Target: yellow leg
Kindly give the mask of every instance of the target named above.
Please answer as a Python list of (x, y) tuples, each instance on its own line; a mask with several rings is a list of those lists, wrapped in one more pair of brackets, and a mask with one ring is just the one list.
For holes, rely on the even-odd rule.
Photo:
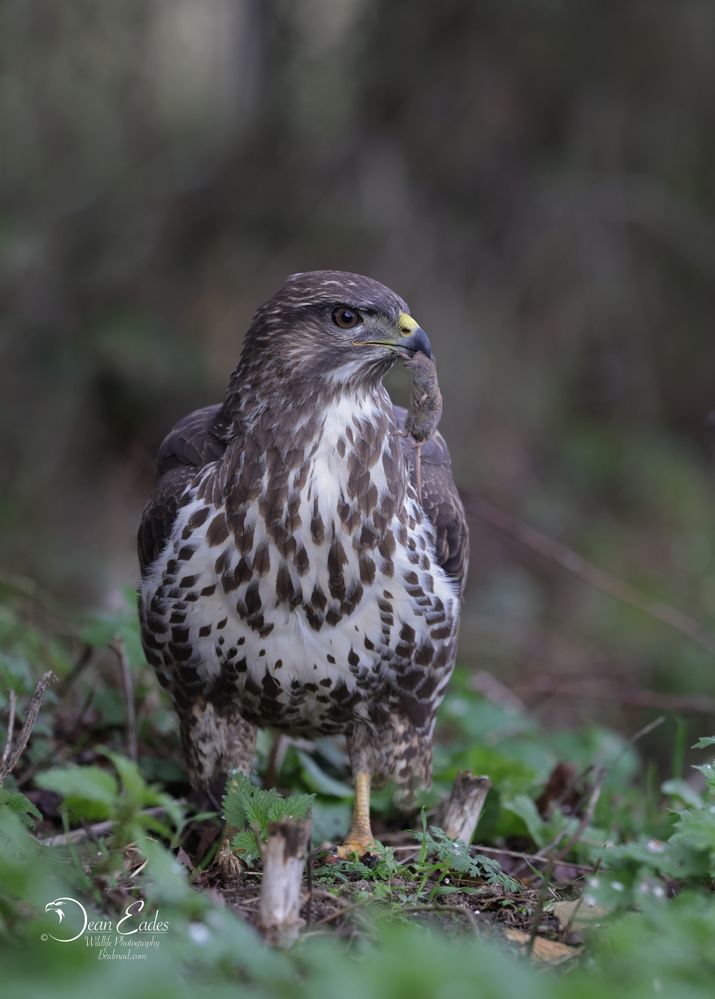
[(351, 829), (343, 844), (337, 848), (337, 855), (342, 858), (348, 858), (355, 853), (361, 856), (368, 852), (375, 842), (372, 834), (370, 820), (370, 795), (371, 779), (368, 771), (358, 771), (355, 778), (355, 796)]

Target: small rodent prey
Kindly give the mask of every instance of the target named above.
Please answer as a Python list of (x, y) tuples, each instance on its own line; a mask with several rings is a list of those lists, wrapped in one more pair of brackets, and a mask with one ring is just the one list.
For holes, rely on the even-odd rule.
[(403, 364), (413, 373), (413, 385), (403, 435), (412, 437), (415, 442), (415, 482), (419, 501), (422, 503), (422, 447), (434, 434), (442, 415), (443, 402), (438, 383), (436, 363), (422, 352), (418, 352)]

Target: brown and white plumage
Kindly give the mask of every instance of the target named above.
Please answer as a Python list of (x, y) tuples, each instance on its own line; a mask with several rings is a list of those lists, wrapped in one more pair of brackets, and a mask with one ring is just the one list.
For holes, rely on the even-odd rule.
[(377, 282), (358, 275), (327, 271), (295, 275), (254, 317), (223, 403), (194, 412), (180, 421), (161, 445), (156, 490), (143, 515), (139, 536), (141, 570), (140, 619), (146, 656), (175, 703), (191, 781), (204, 788), (230, 769), (249, 770), (257, 726), (308, 736), (343, 732), (348, 739), (354, 773), (393, 779), (403, 793), (429, 781), (434, 718), (454, 665), (460, 606), (468, 559), (467, 530), (444, 439), (438, 433), (424, 445), (421, 504), (414, 489), (414, 445), (404, 438), (405, 411), (393, 406), (381, 379), (398, 358), (430, 348), (401, 298)]

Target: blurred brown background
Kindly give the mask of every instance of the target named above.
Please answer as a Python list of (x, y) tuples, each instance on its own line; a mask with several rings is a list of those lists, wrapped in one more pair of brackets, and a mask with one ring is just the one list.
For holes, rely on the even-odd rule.
[[(370, 273), (405, 296), (436, 347), (445, 402), (443, 426), (466, 497), (484, 496), (650, 594), (684, 610), (715, 632), (713, 451), (706, 418), (715, 403), (715, 183), (715, 5), (708, 2), (475, 2), (444, 0), (431, 5), (383, 0), (67, 0), (4, 0), (0, 6), (0, 292), (2, 296), (1, 561), (5, 575), (36, 580), (73, 608), (118, 605), (137, 577), (133, 540), (161, 437), (187, 409), (220, 399), (252, 312), (292, 271), (326, 267)], [(597, 591), (474, 517), (472, 569), (462, 636), (461, 662), (517, 684), (587, 675), (603, 684), (610, 711), (623, 684), (686, 696), (715, 693), (713, 658), (682, 634)], [(389, 384), (403, 398), (407, 382), (397, 375)]]

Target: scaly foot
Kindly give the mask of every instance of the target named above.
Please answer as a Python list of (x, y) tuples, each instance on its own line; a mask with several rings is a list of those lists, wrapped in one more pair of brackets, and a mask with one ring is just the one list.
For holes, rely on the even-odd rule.
[(241, 862), (231, 847), (231, 839), (227, 837), (223, 839), (215, 858), (213, 864), (220, 874), (222, 881), (227, 882), (234, 882), (240, 879), (243, 870)]
[(356, 854), (360, 857), (372, 853), (376, 842), (369, 831), (367, 834), (360, 836), (352, 832), (348, 836), (343, 843), (335, 848), (335, 855), (340, 859), (350, 859)]
[(341, 859), (347, 859), (356, 854), (361, 857), (370, 852), (375, 843), (370, 824), (370, 774), (365, 771), (360, 771), (356, 774), (355, 783), (355, 798), (352, 823), (350, 831), (343, 844), (336, 848), (336, 856)]

